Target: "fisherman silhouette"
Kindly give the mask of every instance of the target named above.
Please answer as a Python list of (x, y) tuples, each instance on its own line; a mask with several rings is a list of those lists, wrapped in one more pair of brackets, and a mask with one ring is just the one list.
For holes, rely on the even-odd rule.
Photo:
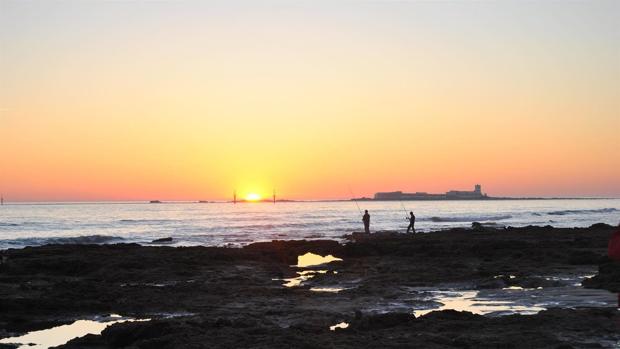
[(414, 235), (415, 233), (415, 226), (414, 228), (415, 222), (415, 216), (412, 211), (411, 213), (410, 211), (410, 217), (408, 218), (409, 222), (409, 225), (407, 229), (407, 233), (409, 233), (410, 228), (412, 232)]
[(369, 234), (370, 232), (369, 228), (370, 222), (370, 216), (367, 209), (366, 211), (365, 209), (365, 214), (363, 215), (362, 220), (364, 224), (365, 233)]

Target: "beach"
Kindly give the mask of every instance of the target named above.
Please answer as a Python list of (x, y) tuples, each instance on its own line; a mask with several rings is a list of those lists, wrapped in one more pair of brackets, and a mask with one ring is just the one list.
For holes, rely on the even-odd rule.
[(620, 289), (620, 265), (606, 258), (607, 242), (615, 228), (604, 223), (585, 228), (560, 228), (533, 226), (514, 228), (457, 228), (425, 234), (409, 235), (387, 231), (370, 234), (353, 233), (336, 240), (301, 240), (258, 242), (241, 247), (176, 247), (129, 244), (86, 245), (59, 244), (3, 250), (0, 269), (0, 343), (9, 349), (8, 339), (85, 319), (118, 318), (126, 321), (109, 326), (99, 335), (92, 334), (68, 342), (63, 348), (136, 348), (329, 347), (522, 348), (616, 347), (620, 341), (620, 316), (616, 296)]

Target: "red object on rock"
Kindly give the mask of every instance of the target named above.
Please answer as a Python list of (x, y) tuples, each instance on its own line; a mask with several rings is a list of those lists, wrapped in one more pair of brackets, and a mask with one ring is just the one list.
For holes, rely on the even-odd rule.
[(620, 226), (612, 236), (609, 242), (608, 249), (608, 256), (612, 259), (620, 261)]

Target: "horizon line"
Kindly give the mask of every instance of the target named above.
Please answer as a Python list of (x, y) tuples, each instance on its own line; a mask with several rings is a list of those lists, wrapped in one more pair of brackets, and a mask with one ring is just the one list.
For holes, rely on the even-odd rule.
[[(418, 202), (431, 201), (486, 201), (509, 200), (585, 200), (589, 199), (596, 200), (615, 200), (620, 199), (620, 197), (610, 196), (534, 196), (524, 196), (522, 197), (491, 197), (488, 199), (436, 199), (410, 200), (406, 199), (400, 200), (377, 200), (366, 197), (350, 198), (318, 199), (277, 199), (275, 203), (300, 202), (337, 202), (361, 200), (366, 201), (388, 202), (395, 201), (414, 201)], [(20, 204), (155, 204), (178, 203), (201, 203), (205, 204), (212, 203), (228, 203), (233, 204), (233, 200), (211, 200), (197, 199), (187, 200), (145, 199), (139, 199), (117, 200), (112, 199), (92, 200), (24, 200), (8, 201), (5, 199), (3, 205)], [(274, 203), (271, 199), (269, 200), (250, 201), (244, 200), (238, 200), (237, 203), (247, 203), (251, 204), (270, 203)]]

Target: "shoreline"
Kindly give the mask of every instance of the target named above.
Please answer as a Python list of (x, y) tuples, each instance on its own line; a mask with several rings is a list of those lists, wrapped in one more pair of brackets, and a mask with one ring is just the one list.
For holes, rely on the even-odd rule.
[[(354, 233), (344, 245), (334, 240), (298, 240), (259, 242), (239, 248), (146, 246), (133, 244), (75, 245), (50, 245), (3, 250), (4, 258), (0, 268), (0, 338), (11, 337), (31, 331), (68, 323), (76, 319), (106, 314), (119, 314), (136, 318), (149, 318), (153, 321), (118, 323), (104, 330), (102, 336), (91, 335), (70, 342), (66, 348), (115, 348), (131, 345), (170, 348), (203, 345), (216, 347), (266, 347), (265, 338), (273, 338), (270, 343), (281, 343), (279, 347), (322, 346), (333, 343), (346, 347), (408, 344), (414, 346), (453, 347), (457, 338), (471, 347), (491, 347), (510, 344), (523, 335), (518, 328), (530, 331), (521, 341), (531, 347), (574, 345), (594, 340), (620, 341), (620, 332), (616, 326), (620, 319), (617, 307), (593, 307), (586, 302), (584, 309), (555, 309), (551, 307), (531, 315), (487, 316), (449, 310), (435, 311), (439, 306), (433, 290), (465, 293), (469, 290), (488, 295), (496, 302), (501, 293), (517, 297), (517, 305), (525, 304), (519, 298), (522, 290), (544, 296), (547, 290), (562, 294), (574, 293), (568, 284), (579, 278), (585, 287), (620, 292), (620, 264), (609, 261), (605, 256), (608, 239), (615, 227), (597, 224), (587, 228), (526, 227), (499, 229), (453, 229), (426, 234), (410, 235), (388, 232), (367, 235)], [(298, 267), (298, 257), (309, 252), (322, 256), (330, 255), (343, 260), (314, 266)], [(432, 310), (424, 316), (413, 317), (413, 309)], [(348, 323), (348, 328), (331, 331), (329, 327), (341, 323)], [(301, 283), (292, 287), (283, 286), (291, 280)], [(436, 331), (445, 327), (453, 328), (440, 335)], [(586, 280), (584, 276), (592, 271), (598, 275)], [(161, 314), (187, 314), (179, 317), (167, 317)], [(574, 326), (582, 326), (584, 330), (575, 332)]]
[[(295, 237), (280, 239), (259, 239), (245, 243), (233, 243), (227, 242), (219, 244), (183, 244), (182, 240), (173, 235), (161, 237), (150, 240), (135, 241), (119, 235), (101, 235), (97, 234), (89, 235), (35, 237), (10, 239), (4, 241), (35, 240), (40, 240), (44, 242), (28, 245), (0, 248), (0, 254), (6, 251), (55, 245), (68, 246), (134, 244), (146, 247), (159, 247), (159, 246), (180, 248), (191, 247), (243, 248), (252, 244), (276, 241), (298, 241), (331, 240), (344, 243), (354, 234), (360, 234), (353, 232), (338, 236), (312, 235), (304, 237)], [(548, 229), (587, 229), (598, 226), (613, 228), (615, 227), (607, 223), (595, 223), (588, 226), (575, 226), (571, 227), (547, 225), (531, 225), (515, 226), (492, 222), (473, 222), (472, 224), (479, 224), (484, 231), (499, 231), (519, 229), (537, 229), (541, 228)], [(457, 230), (462, 231), (475, 231), (474, 227), (454, 226), (441, 229), (429, 230), (418, 228), (418, 234), (435, 234)], [(404, 229), (400, 230), (389, 229), (372, 231), (371, 235), (375, 236), (389, 233), (396, 237), (407, 234)], [(453, 223), (449, 220), (444, 220), (440, 217), (431, 217), (430, 220), (437, 223)]]

